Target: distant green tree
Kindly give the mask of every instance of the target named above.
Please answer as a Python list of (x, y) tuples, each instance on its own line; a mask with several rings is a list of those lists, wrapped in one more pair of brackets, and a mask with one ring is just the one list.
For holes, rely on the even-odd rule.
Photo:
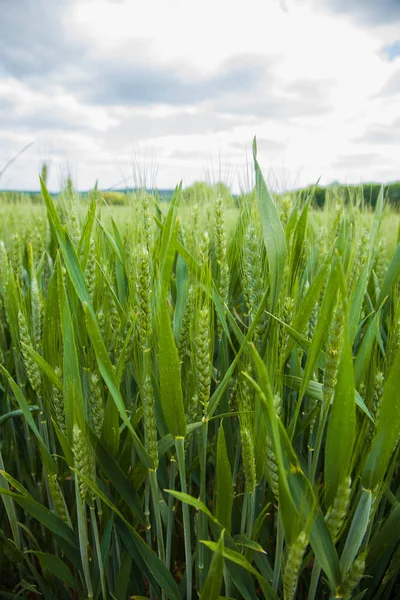
[[(360, 185), (341, 185), (336, 182), (325, 187), (319, 186), (309, 186), (292, 193), (299, 194), (305, 198), (313, 194), (313, 200), (312, 205), (316, 208), (323, 208), (328, 200), (330, 202), (336, 198), (347, 204), (351, 203), (357, 207), (362, 203), (375, 209), (375, 207), (383, 184), (373, 182)], [(394, 207), (400, 207), (400, 181), (383, 185), (384, 198)]]
[(227, 185), (221, 182), (219, 182), (213, 186), (215, 191), (217, 195), (220, 195), (225, 202), (230, 202), (232, 199), (232, 195), (230, 190)]
[(126, 193), (118, 191), (102, 191), (104, 192), (100, 192), (100, 196), (108, 203), (106, 204), (115, 205), (122, 205), (126, 203), (128, 197)]
[(212, 187), (208, 184), (204, 182), (194, 182), (191, 186), (187, 187), (183, 192), (183, 199), (185, 203), (192, 205), (197, 204), (201, 205), (208, 204), (216, 194)]
[(400, 207), (400, 182), (395, 182), (393, 183), (388, 185), (387, 188), (388, 198), (391, 204), (396, 207)]
[(308, 198), (310, 195), (313, 196), (313, 206), (317, 208), (321, 208), (324, 206), (326, 198), (326, 188), (319, 186), (309, 186), (307, 187), (297, 191), (299, 192), (304, 199)]

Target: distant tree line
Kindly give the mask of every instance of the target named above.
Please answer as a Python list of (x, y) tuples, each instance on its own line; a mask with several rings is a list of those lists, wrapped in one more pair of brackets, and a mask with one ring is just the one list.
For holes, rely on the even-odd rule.
[[(300, 193), (305, 196), (313, 195), (313, 206), (320, 208), (324, 207), (327, 202), (334, 202), (339, 199), (343, 202), (358, 205), (368, 205), (374, 208), (383, 184), (373, 183), (368, 183), (360, 185), (343, 185), (337, 184), (325, 187), (319, 186), (309, 186), (294, 193)], [(400, 207), (400, 181), (383, 185), (383, 192), (385, 200), (395, 207)]]
[[(287, 196), (297, 197), (299, 194), (305, 198), (313, 195), (312, 205), (316, 208), (322, 208), (327, 204), (334, 204), (338, 201), (357, 206), (365, 205), (375, 207), (382, 185), (378, 183), (368, 183), (360, 185), (343, 185), (336, 183), (325, 187), (319, 186), (310, 186), (281, 194), (272, 194), (277, 198)], [(225, 184), (219, 183), (212, 185), (205, 182), (195, 182), (183, 190), (183, 202), (188, 205), (200, 205), (208, 204), (213, 201), (216, 195), (221, 195), (226, 201), (233, 200), (234, 205), (239, 206), (249, 194), (233, 195)], [(35, 203), (42, 202), (41, 191), (0, 191), (0, 202), (15, 203), (22, 203), (28, 201)], [(136, 194), (141, 193), (138, 189), (115, 190), (98, 191), (99, 195), (110, 205), (124, 205), (129, 203)], [(400, 207), (400, 181), (383, 185), (383, 190), (385, 201), (390, 203), (394, 208)], [(79, 192), (74, 190), (71, 179), (68, 178), (64, 188), (58, 193), (52, 196), (75, 195), (84, 201), (92, 195), (93, 191)], [(168, 201), (172, 198), (174, 190), (166, 190), (148, 191), (148, 193), (153, 194), (160, 200)], [(46, 181), (47, 172), (44, 170), (41, 177)]]

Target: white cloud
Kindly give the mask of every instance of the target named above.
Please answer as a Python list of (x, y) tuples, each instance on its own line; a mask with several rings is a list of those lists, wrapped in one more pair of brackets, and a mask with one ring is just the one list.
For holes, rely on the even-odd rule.
[[(108, 187), (121, 180), (130, 180), (132, 148), (140, 154), (149, 145), (158, 156), (158, 187), (171, 187), (184, 177), (184, 184), (204, 176), (205, 170), (210, 170), (209, 156), (220, 157), (241, 175), (247, 160), (242, 148), (249, 148), (254, 133), (259, 139), (259, 159), (267, 174), (272, 170), (283, 185), (308, 184), (323, 176), (323, 184), (335, 180), (353, 181), (398, 178), (393, 152), (393, 135), (389, 144), (386, 133), (400, 118), (400, 58), (389, 58), (384, 49), (397, 41), (398, 31), (393, 22), (399, 15), (394, 10), (392, 20), (385, 15), (392, 5), (389, 0), (379, 13), (360, 2), (350, 10), (343, 3), (292, 0), (204, 1), (197, 3), (181, 0), (137, 2), (116, 0), (37, 0), (36, 11), (43, 28), (33, 28), (26, 0), (20, 0), (19, 6), (8, 1), (0, 23), (0, 35), (4, 41), (0, 49), (0, 166), (24, 145), (34, 140), (35, 145), (11, 167), (0, 187), (37, 188), (37, 173), (42, 159), (51, 159), (52, 187), (58, 187), (59, 165), (69, 163), (79, 178), (80, 188), (90, 187), (97, 178), (101, 187)], [(50, 34), (52, 54), (42, 51)]]

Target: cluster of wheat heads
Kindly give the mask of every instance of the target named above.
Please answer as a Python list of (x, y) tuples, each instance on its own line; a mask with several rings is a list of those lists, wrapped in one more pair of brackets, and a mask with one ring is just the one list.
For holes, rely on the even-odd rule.
[(233, 222), (227, 223), (228, 207), (221, 197), (181, 219), (179, 186), (167, 211), (145, 192), (138, 197), (134, 220), (122, 227), (112, 217), (106, 227), (98, 212), (101, 200), (95, 192), (83, 218), (55, 205), (43, 184), (47, 218), (34, 221), (23, 234), (3, 229), (0, 249), (0, 598), (93, 598), (125, 600), (130, 597), (177, 600), (257, 599), (394, 598), (399, 593), (400, 525), (398, 440), (400, 427), (400, 306), (399, 297), (400, 247), (391, 255), (381, 242), (385, 199), (381, 196), (373, 216), (343, 206), (322, 226), (311, 210), (312, 197), (299, 197), (277, 206), (269, 194), (258, 165), (254, 148), (256, 192), (243, 199)]

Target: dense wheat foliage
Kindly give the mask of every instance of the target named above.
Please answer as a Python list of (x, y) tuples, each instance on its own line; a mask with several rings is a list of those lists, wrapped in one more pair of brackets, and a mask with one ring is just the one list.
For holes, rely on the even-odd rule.
[(312, 195), (296, 194), (274, 201), (265, 186), (254, 148), (255, 192), (236, 200), (216, 193), (203, 205), (187, 204), (178, 186), (170, 204), (144, 192), (135, 196), (128, 207), (108, 209), (96, 189), (87, 204), (80, 206), (72, 187), (54, 202), (43, 185), (41, 206), (1, 205), (0, 241), (0, 598), (96, 598), (124, 600), (131, 598), (217, 600), (221, 597), (250, 600), (356, 598), (389, 600), (400, 594), (400, 484), (398, 448), (400, 425), (400, 300), (399, 296), (400, 248), (397, 244), (397, 216), (390, 212), (381, 193), (374, 214), (363, 207), (361, 193), (354, 203), (343, 205), (339, 196), (321, 212), (312, 208)]

